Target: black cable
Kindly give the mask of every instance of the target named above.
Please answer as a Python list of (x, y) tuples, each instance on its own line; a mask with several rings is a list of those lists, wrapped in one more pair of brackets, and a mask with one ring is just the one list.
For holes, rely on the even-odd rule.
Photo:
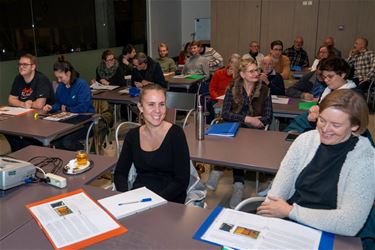
[[(61, 158), (55, 157), (37, 156), (34, 157), (28, 160), (30, 162), (36, 166), (43, 168), (47, 166), (52, 165), (53, 167), (50, 173), (55, 174), (56, 174), (62, 169), (63, 165), (63, 161)], [(42, 159), (37, 162), (34, 161), (37, 159)]]

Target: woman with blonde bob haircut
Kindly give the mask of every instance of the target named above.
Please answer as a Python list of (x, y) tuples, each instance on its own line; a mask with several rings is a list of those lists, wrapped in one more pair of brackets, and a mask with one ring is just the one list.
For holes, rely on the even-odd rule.
[(257, 214), (271, 217), (288, 218), (303, 224), (325, 231), (340, 235), (355, 236), (365, 224), (373, 205), (375, 194), (375, 170), (374, 166), (375, 152), (368, 139), (359, 135), (365, 131), (368, 124), (368, 108), (363, 97), (351, 90), (335, 90), (326, 96), (319, 106), (320, 110), (316, 130), (312, 130), (300, 135), (291, 146), (283, 160), (266, 199), (258, 209)]

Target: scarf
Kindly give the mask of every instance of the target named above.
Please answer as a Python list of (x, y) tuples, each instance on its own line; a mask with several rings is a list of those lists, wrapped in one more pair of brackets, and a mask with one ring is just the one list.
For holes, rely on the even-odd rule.
[(102, 60), (97, 69), (97, 72), (100, 78), (108, 80), (114, 76), (118, 68), (118, 63), (116, 59), (114, 64), (111, 68), (107, 68), (105, 62), (103, 61)]

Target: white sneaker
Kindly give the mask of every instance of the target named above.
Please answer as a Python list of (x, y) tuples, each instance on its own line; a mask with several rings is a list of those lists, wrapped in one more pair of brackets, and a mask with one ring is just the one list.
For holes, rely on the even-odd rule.
[(210, 174), (209, 178), (206, 184), (206, 187), (210, 190), (215, 191), (218, 184), (218, 182), (222, 174), (222, 171), (218, 170), (212, 170)]
[(232, 196), (230, 200), (229, 205), (233, 210), (242, 200), (244, 192), (244, 184), (240, 182), (235, 182), (233, 185), (233, 191)]

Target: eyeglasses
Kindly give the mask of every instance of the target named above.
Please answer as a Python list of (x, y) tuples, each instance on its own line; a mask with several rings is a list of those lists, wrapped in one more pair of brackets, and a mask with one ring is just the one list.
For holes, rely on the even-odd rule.
[(279, 49), (275, 48), (272, 50), (277, 51), (282, 51), (284, 49)]
[(320, 74), (320, 75), (323, 80), (327, 79), (331, 80), (332, 79), (336, 76), (336, 74), (332, 75), (326, 75)]
[(105, 62), (112, 62), (116, 59), (114, 58), (109, 58), (111, 59), (106, 59)]
[(33, 64), (22, 63), (18, 63), (18, 67), (22, 67), (25, 68)]

